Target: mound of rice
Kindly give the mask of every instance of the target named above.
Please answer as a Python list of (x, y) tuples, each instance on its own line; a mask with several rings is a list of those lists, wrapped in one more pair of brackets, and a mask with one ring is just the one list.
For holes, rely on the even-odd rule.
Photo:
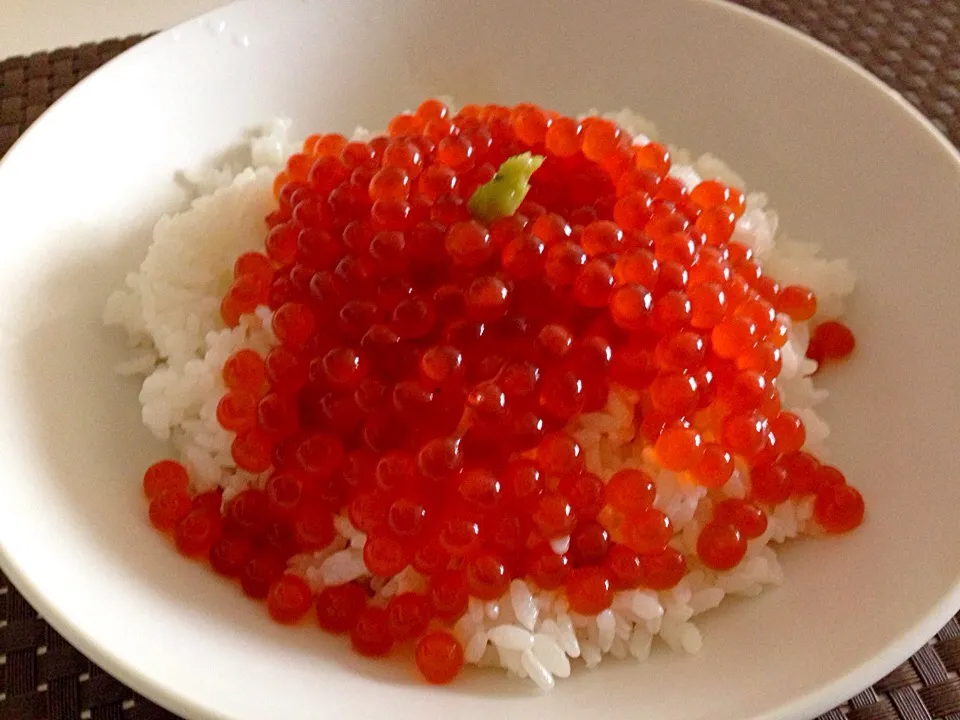
[[(159, 439), (169, 440), (188, 469), (195, 493), (222, 487), (225, 502), (248, 486), (261, 487), (268, 474), (256, 475), (236, 469), (230, 451), (233, 434), (222, 429), (216, 419), (216, 404), (225, 391), (220, 372), (224, 361), (239, 348), (251, 348), (264, 354), (274, 342), (267, 307), (242, 318), (239, 328), (225, 328), (219, 314), (220, 298), (230, 283), (233, 261), (241, 253), (261, 248), (266, 229), (264, 217), (272, 208), (272, 180), (296, 145), (288, 142), (289, 122), (277, 120), (257, 132), (245, 141), (249, 159), (245, 167), (218, 167), (187, 176), (197, 195), (186, 211), (159, 220), (144, 262), (106, 304), (104, 323), (124, 328), (131, 342), (131, 357), (117, 371), (145, 376), (139, 397), (144, 425)], [(727, 595), (755, 596), (784, 579), (773, 545), (812, 531), (812, 498), (780, 504), (770, 517), (766, 533), (750, 542), (746, 559), (733, 571), (716, 573), (696, 561), (695, 540), (717, 497), (744, 497), (746, 490), (741, 467), (720, 491), (711, 494), (658, 467), (650, 449), (634, 441), (633, 415), (637, 397), (627, 390), (614, 389), (603, 412), (580, 415), (568, 429), (584, 447), (587, 469), (604, 480), (623, 467), (643, 467), (657, 480), (656, 507), (669, 516), (676, 532), (671, 544), (687, 555), (691, 571), (670, 591), (633, 590), (617, 592), (612, 607), (591, 618), (571, 613), (564, 597), (515, 579), (500, 600), (484, 603), (471, 597), (467, 613), (455, 624), (454, 633), (464, 646), (466, 663), (505, 668), (510, 675), (529, 678), (545, 691), (571, 672), (571, 660), (581, 658), (587, 667), (596, 667), (606, 654), (645, 660), (656, 637), (676, 651), (697, 653), (702, 639), (693, 618), (720, 605)], [(817, 245), (776, 238), (778, 220), (762, 193), (748, 193), (746, 211), (737, 224), (733, 239), (753, 249), (765, 272), (782, 284), (805, 284), (818, 294), (818, 315), (810, 322), (842, 314), (843, 298), (853, 291), (854, 277), (844, 261), (821, 259)], [(784, 406), (805, 421), (807, 450), (821, 454), (829, 429), (815, 410), (827, 392), (814, 386), (811, 376), (817, 365), (804, 356), (809, 336), (808, 322), (791, 324), (777, 383)], [(289, 570), (303, 576), (315, 591), (370, 575), (361, 558), (365, 537), (343, 516), (336, 519), (337, 540), (320, 553), (292, 557)], [(743, 188), (744, 180), (711, 154), (694, 159), (683, 149), (671, 148), (675, 158), (671, 173), (691, 188), (703, 178), (713, 178)], [(410, 567), (389, 580), (373, 579), (373, 587), (383, 602), (395, 593), (423, 589), (426, 581)], [(657, 137), (654, 125), (627, 110), (607, 116), (635, 134), (639, 145)], [(569, 539), (554, 541), (554, 551), (565, 552)], [(357, 137), (365, 139), (370, 133), (358, 128)]]

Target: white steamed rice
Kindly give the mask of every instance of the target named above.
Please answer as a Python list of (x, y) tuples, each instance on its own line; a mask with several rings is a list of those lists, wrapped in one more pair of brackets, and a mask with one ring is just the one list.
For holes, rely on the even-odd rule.
[[(230, 451), (232, 436), (215, 421), (216, 404), (225, 391), (220, 370), (227, 357), (242, 347), (264, 352), (273, 344), (268, 308), (242, 318), (239, 328), (224, 328), (219, 313), (220, 298), (230, 282), (233, 261), (240, 253), (262, 248), (266, 215), (272, 208), (272, 181), (288, 155), (299, 148), (288, 140), (289, 122), (276, 120), (249, 138), (247, 166), (218, 167), (187, 176), (197, 193), (188, 210), (159, 220), (144, 262), (108, 300), (104, 320), (127, 331), (133, 352), (118, 372), (145, 376), (139, 397), (144, 425), (159, 439), (170, 441), (189, 471), (195, 493), (223, 487), (225, 502), (247, 486), (261, 487), (268, 474), (255, 475), (235, 468)], [(719, 606), (727, 595), (755, 596), (784, 578), (773, 546), (811, 531), (812, 500), (783, 502), (770, 517), (766, 533), (749, 543), (746, 559), (732, 571), (717, 573), (699, 565), (694, 549), (700, 528), (717, 497), (744, 497), (749, 481), (742, 466), (720, 491), (708, 492), (657, 466), (651, 452), (633, 441), (633, 393), (615, 389), (603, 411), (579, 416), (569, 428), (584, 447), (587, 469), (605, 480), (622, 467), (645, 467), (657, 481), (656, 506), (670, 517), (676, 532), (671, 544), (688, 556), (689, 573), (670, 591), (633, 590), (617, 592), (612, 607), (592, 618), (571, 613), (563, 595), (515, 579), (501, 600), (484, 603), (471, 597), (468, 611), (452, 629), (464, 646), (466, 663), (505, 668), (510, 675), (529, 678), (545, 691), (571, 673), (571, 660), (581, 659), (591, 669), (607, 655), (646, 659), (656, 638), (677, 652), (696, 653), (702, 645), (694, 617)], [(817, 245), (776, 238), (778, 220), (762, 193), (748, 193), (746, 211), (737, 224), (734, 239), (753, 249), (765, 272), (782, 284), (804, 284), (818, 293), (818, 319), (841, 315), (843, 298), (853, 291), (854, 277), (844, 260), (821, 259)], [(801, 417), (807, 428), (806, 450), (821, 454), (829, 429), (815, 410), (827, 393), (811, 381), (816, 364), (804, 356), (810, 331), (806, 322), (791, 325), (777, 384), (785, 407)], [(343, 516), (336, 519), (337, 539), (325, 551), (292, 557), (289, 570), (303, 576), (315, 591), (370, 575), (361, 559), (365, 537)], [(694, 159), (686, 151), (673, 148), (675, 166), (670, 172), (691, 188), (703, 178), (714, 178), (744, 188), (744, 180), (711, 154)], [(397, 593), (425, 588), (425, 580), (409, 567), (391, 579), (374, 579), (373, 586), (382, 601)], [(627, 110), (609, 115), (644, 142), (657, 136), (652, 124)], [(563, 552), (563, 538), (554, 550)], [(361, 139), (370, 134), (358, 128)]]

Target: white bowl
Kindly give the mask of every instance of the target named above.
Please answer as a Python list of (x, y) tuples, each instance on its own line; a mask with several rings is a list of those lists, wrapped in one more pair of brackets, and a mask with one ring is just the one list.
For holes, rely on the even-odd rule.
[[(256, 718), (501, 718), (613, 716), (695, 720), (808, 719), (874, 681), (920, 646), (960, 605), (958, 373), (960, 306), (960, 162), (954, 149), (906, 103), (854, 65), (796, 33), (730, 5), (692, 0), (606, 0), (602, 2), (374, 0), (300, 2), (264, 0), (232, 5), (145, 42), (82, 83), (37, 122), (0, 165), (0, 288), (0, 438), (0, 541), (3, 567), (22, 592), (59, 631), (113, 674), (157, 701), (189, 717)], [(789, 235), (821, 242), (830, 256), (848, 257), (861, 278), (849, 318), (861, 344), (853, 362), (829, 374), (832, 457), (868, 497), (868, 522), (848, 538), (795, 543), (783, 553), (787, 584), (757, 600), (726, 605), (703, 622), (705, 648), (697, 658), (660, 654), (643, 666), (610, 661), (597, 672), (578, 671), (551, 695), (539, 696), (497, 674), (471, 673), (447, 689), (421, 685), (405, 665), (359, 660), (339, 641), (311, 629), (285, 629), (269, 623), (262, 608), (197, 564), (185, 562), (147, 525), (138, 480), (145, 465), (163, 451), (140, 425), (136, 383), (115, 378), (110, 367), (124, 356), (124, 341), (99, 323), (104, 299), (140, 261), (154, 219), (184, 202), (173, 172), (212, 157), (250, 126), (277, 114), (292, 116), (298, 132), (382, 125), (391, 114), (439, 92), (468, 101), (536, 101), (567, 111), (630, 106), (658, 120), (664, 137), (695, 150), (712, 150), (744, 173), (750, 187), (768, 191)]]

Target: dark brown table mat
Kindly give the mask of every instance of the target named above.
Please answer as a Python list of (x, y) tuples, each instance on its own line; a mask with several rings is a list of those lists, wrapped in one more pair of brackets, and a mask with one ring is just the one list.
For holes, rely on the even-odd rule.
[[(763, 12), (815, 37), (857, 61), (902, 94), (955, 143), (960, 145), (960, 0), (737, 0), (741, 5)], [(130, 690), (88, 660), (44, 622), (0, 572), (0, 720), (177, 720), (174, 716)], [(885, 678), (819, 720), (960, 720), (960, 615), (951, 620), (924, 648)], [(138, 36), (0, 60), (0, 156), (51, 103), (97, 67), (143, 38)]]

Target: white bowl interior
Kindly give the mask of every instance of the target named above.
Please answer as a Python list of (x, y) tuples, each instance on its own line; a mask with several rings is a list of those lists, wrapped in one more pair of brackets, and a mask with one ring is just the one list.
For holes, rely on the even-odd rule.
[[(494, 0), (485, 3), (371, 0), (300, 2), (241, 2), (145, 43), (86, 81), (43, 117), (0, 165), (0, 288), (0, 434), (3, 444), (0, 478), (0, 542), (5, 570), (54, 625), (122, 680), (190, 717), (283, 718), (351, 716), (403, 719), (456, 713), (465, 719), (621, 713), (664, 720), (807, 719), (874, 680), (915, 649), (957, 607), (960, 553), (954, 512), (960, 505), (956, 358), (960, 355), (958, 269), (960, 265), (960, 164), (954, 151), (900, 100), (829, 52), (772, 23), (722, 4), (692, 0), (606, 0), (597, 4)], [(703, 623), (705, 650), (693, 659), (662, 652), (644, 666), (608, 660), (598, 672), (579, 671), (546, 698), (491, 673), (472, 673), (449, 689), (421, 686), (405, 664), (365, 662), (314, 628), (280, 629), (231, 585), (181, 558), (147, 525), (138, 480), (146, 464), (164, 451), (140, 425), (136, 383), (113, 376), (111, 366), (124, 357), (124, 340), (99, 324), (104, 299), (140, 261), (157, 215), (183, 205), (173, 172), (210, 159), (251, 126), (277, 115), (294, 117), (296, 132), (381, 126), (394, 113), (441, 92), (465, 101), (536, 101), (568, 112), (629, 106), (657, 120), (664, 138), (697, 151), (711, 150), (743, 173), (752, 189), (767, 190), (790, 236), (822, 242), (829, 256), (848, 257), (861, 278), (848, 321), (859, 335), (856, 359), (829, 374), (832, 458), (867, 496), (869, 517), (862, 529), (847, 538), (797, 543), (783, 552), (787, 584), (755, 601), (726, 604)]]

